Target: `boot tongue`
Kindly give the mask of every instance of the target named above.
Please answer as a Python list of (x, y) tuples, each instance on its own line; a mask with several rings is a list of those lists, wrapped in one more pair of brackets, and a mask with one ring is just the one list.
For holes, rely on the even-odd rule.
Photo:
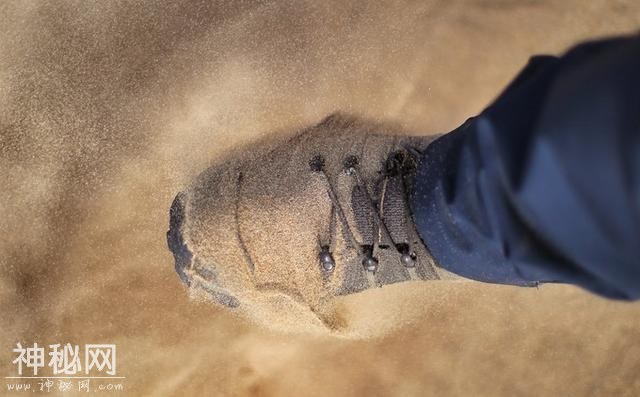
[(351, 205), (355, 224), (360, 236), (360, 243), (363, 245), (374, 245), (375, 241), (374, 240), (376, 232), (375, 218), (373, 205), (369, 197), (362, 186), (357, 185), (353, 187), (351, 195)]
[(401, 175), (397, 174), (386, 178), (382, 182), (382, 197), (381, 201), (382, 211), (382, 220), (385, 224), (392, 240), (395, 245), (408, 243), (408, 223), (410, 216), (405, 197), (404, 186)]
[[(408, 236), (407, 229), (410, 216), (406, 201), (403, 180), (399, 172), (393, 175), (384, 177), (375, 185), (375, 198), (377, 202), (377, 208), (363, 186), (357, 184), (352, 187), (350, 204), (355, 226), (355, 232), (361, 245), (371, 246), (376, 244), (389, 245), (408, 243)], [(376, 211), (390, 234), (387, 236), (379, 230), (380, 225), (376, 221)]]
[(377, 184), (376, 188), (377, 204), (381, 223), (388, 241), (382, 241), (386, 244), (392, 244), (398, 249), (400, 245), (405, 247), (409, 242), (409, 232), (412, 220), (407, 198), (406, 185), (410, 176), (415, 173), (415, 163), (412, 157), (404, 151), (397, 151), (390, 154), (385, 163), (382, 177)]

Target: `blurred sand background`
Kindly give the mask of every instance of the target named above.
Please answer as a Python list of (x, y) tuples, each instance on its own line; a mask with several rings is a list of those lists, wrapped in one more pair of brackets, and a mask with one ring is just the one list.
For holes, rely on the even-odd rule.
[(552, 1), (456, 0), (379, 2), (353, 1), (71, 2), (2, 1), (0, 9), (0, 376), (12, 376), (15, 343), (116, 343), (118, 374), (126, 377), (124, 395), (396, 396), (449, 395), (476, 396), (640, 396), (640, 305), (603, 300), (575, 288), (559, 286), (526, 289), (478, 284), (421, 283), (397, 285), (346, 298), (344, 304), (351, 329), (373, 337), (345, 338), (330, 335), (286, 334), (257, 327), (208, 304), (190, 302), (173, 269), (173, 261), (165, 241), (169, 206), (176, 192), (192, 177), (229, 150), (277, 131), (295, 130), (339, 109), (373, 118), (397, 121), (414, 134), (446, 132), (483, 108), (534, 53), (560, 53), (577, 41), (640, 29), (640, 3), (634, 0)]

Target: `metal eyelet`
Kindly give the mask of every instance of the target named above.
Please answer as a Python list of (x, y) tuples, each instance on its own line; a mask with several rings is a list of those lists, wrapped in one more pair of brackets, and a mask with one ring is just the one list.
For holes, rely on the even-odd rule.
[(345, 158), (343, 164), (346, 175), (350, 175), (354, 174), (359, 163), (359, 162), (358, 158), (354, 155), (350, 155)]
[(319, 260), (323, 270), (326, 272), (332, 272), (335, 268), (335, 261), (332, 254), (329, 250), (329, 247), (325, 246), (323, 246), (320, 251), (319, 256)]

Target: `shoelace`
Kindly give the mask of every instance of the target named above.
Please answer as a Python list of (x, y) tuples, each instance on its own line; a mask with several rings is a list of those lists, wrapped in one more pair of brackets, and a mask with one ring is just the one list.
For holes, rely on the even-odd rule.
[(405, 180), (408, 170), (415, 165), (408, 160), (409, 156), (415, 158), (420, 153), (408, 147), (406, 150), (393, 153), (387, 160), (380, 180), (373, 185), (379, 187), (378, 200), (373, 199), (374, 195), (363, 179), (360, 171), (358, 158), (352, 155), (345, 158), (343, 172), (354, 179), (354, 186), (351, 193), (351, 207), (356, 225), (361, 237), (360, 242), (355, 237), (331, 180), (325, 170), (325, 159), (320, 155), (316, 155), (309, 163), (311, 170), (321, 174), (326, 181), (328, 187), (327, 192), (332, 204), (330, 242), (320, 242), (319, 259), (322, 269), (328, 273), (332, 272), (336, 265), (332, 250), (335, 233), (335, 218), (339, 219), (348, 246), (359, 250), (362, 265), (367, 271), (375, 273), (378, 268), (379, 260), (374, 254), (374, 248), (385, 249), (392, 247), (398, 252), (401, 264), (408, 268), (415, 267), (417, 256), (410, 248), (407, 229), (410, 216), (406, 201)]

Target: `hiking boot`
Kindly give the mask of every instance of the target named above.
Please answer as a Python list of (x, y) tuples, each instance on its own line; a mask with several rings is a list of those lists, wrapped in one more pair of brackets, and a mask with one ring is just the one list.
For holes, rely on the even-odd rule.
[(434, 280), (454, 277), (435, 263), (416, 231), (407, 200), (420, 153), (435, 137), (399, 137), (397, 128), (336, 114), (278, 144), (253, 146), (223, 163), (207, 169), (176, 197), (170, 209), (170, 229), (167, 234), (168, 244), (175, 257), (175, 269), (184, 283), (222, 305), (233, 308), (249, 305), (258, 299), (267, 300), (284, 308), (302, 304), (325, 320), (320, 314), (334, 297), (409, 280)]

